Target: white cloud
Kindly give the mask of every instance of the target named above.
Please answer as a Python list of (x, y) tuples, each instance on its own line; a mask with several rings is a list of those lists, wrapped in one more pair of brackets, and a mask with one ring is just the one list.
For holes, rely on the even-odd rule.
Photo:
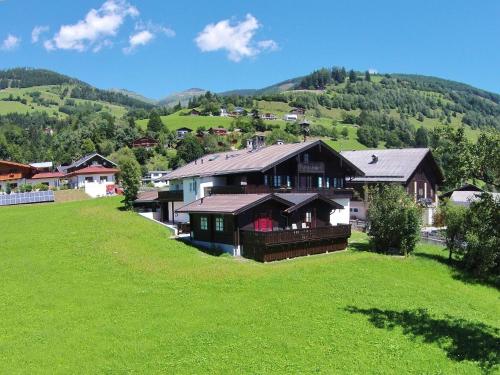
[(123, 48), (123, 52), (128, 54), (129, 53), (133, 52), (138, 46), (145, 45), (152, 41), (154, 38), (154, 34), (152, 33), (148, 30), (143, 30), (131, 35), (129, 38), (129, 46), (125, 48)]
[(74, 24), (68, 25), (62, 25), (57, 33), (51, 39), (44, 42), (45, 48), (50, 51), (58, 49), (84, 51), (91, 48), (96, 52), (110, 43), (109, 38), (116, 36), (122, 24), (128, 16), (135, 17), (139, 15), (139, 10), (124, 0), (108, 0), (98, 9), (91, 9), (83, 19)]
[(245, 20), (231, 24), (230, 20), (223, 20), (216, 23), (207, 25), (198, 35), (194, 40), (202, 52), (209, 52), (221, 50), (226, 50), (228, 53), (228, 58), (233, 61), (238, 62), (247, 57), (255, 56), (264, 50), (275, 50), (279, 47), (276, 42), (272, 40), (265, 40), (257, 42), (252, 41), (256, 32), (261, 26), (256, 18), (250, 14), (246, 14)]
[(19, 46), (21, 42), (21, 38), (13, 35), (12, 34), (8, 34), (6, 38), (3, 41), (0, 46), (0, 49), (6, 51), (10, 51), (15, 49)]
[(40, 35), (44, 33), (49, 31), (49, 27), (47, 26), (35, 26), (32, 31), (31, 35), (31, 39), (32, 43), (36, 43), (39, 41)]
[(150, 21), (148, 23), (140, 22), (136, 23), (135, 28), (136, 32), (129, 36), (129, 45), (121, 50), (127, 54), (132, 53), (137, 47), (145, 45), (150, 43), (156, 36), (156, 34), (163, 34), (168, 37), (175, 37), (175, 31), (170, 28), (161, 25), (155, 24)]

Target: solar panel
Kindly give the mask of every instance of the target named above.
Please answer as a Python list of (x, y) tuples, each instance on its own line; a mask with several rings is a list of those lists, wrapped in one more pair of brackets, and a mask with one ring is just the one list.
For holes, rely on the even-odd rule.
[(45, 202), (54, 202), (54, 191), (38, 191), (36, 192), (20, 193), (16, 193), (6, 194), (0, 195), (0, 206), (24, 204), (40, 203)]

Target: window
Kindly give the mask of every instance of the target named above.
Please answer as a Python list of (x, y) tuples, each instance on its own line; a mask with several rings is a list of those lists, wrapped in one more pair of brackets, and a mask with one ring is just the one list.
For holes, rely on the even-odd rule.
[(322, 188), (323, 186), (323, 178), (322, 176), (318, 176), (318, 188)]
[(224, 230), (224, 221), (223, 217), (216, 217), (215, 222), (215, 230), (219, 232), (223, 232)]
[(305, 163), (309, 163), (309, 154), (307, 153), (306, 152), (303, 156), (303, 162)]
[(103, 182), (107, 182), (107, 176), (100, 176), (100, 182), (102, 183)]
[(305, 215), (305, 220), (307, 223), (311, 223), (312, 221), (312, 215), (311, 211), (307, 211)]
[(291, 188), (291, 178), (290, 176), (286, 176), (286, 186), (289, 188)]
[(269, 185), (269, 179), (268, 175), (264, 175), (264, 185), (267, 186)]
[(202, 216), (200, 219), (200, 229), (203, 230), (208, 230), (208, 218), (206, 216)]
[(277, 175), (279, 176), (274, 176), (274, 182), (273, 186), (276, 187), (280, 187), (281, 185), (281, 176)]
[(330, 179), (331, 178), (327, 177), (325, 179), (325, 184), (326, 188), (330, 188)]
[(89, 183), (93, 182), (93, 177), (85, 177), (85, 182), (91, 182)]

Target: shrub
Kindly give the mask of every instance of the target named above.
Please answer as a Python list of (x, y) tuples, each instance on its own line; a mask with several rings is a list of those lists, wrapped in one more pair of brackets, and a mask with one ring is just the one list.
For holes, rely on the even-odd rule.
[(368, 213), (369, 229), (368, 233), (371, 238), (371, 242), (375, 251), (380, 252), (387, 252), (396, 249), (402, 254), (406, 256), (413, 251), (420, 237), (421, 217), (421, 213), (420, 209), (417, 205), (408, 195), (401, 186), (389, 185), (391, 186), (378, 186), (369, 190), (369, 208)]

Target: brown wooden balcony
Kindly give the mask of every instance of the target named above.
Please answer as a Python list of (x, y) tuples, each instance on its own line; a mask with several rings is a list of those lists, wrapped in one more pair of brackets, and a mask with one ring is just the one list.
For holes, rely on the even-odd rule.
[(270, 261), (283, 259), (332, 251), (342, 250), (347, 247), (347, 240), (351, 235), (351, 225), (344, 225), (328, 226), (315, 228), (297, 229), (289, 229), (266, 232), (248, 231), (240, 231), (240, 241), (244, 256), (261, 261)]
[(170, 191), (159, 191), (158, 194), (158, 200), (164, 202), (180, 202), (184, 200), (183, 195), (183, 191), (181, 190), (174, 190)]
[(263, 185), (247, 185), (237, 186), (215, 186), (210, 189), (210, 194), (254, 194), (277, 193), (319, 193), (327, 197), (331, 197), (338, 196), (343, 194), (352, 195), (353, 191), (352, 189), (342, 188), (337, 188), (329, 187), (331, 188), (305, 187), (271, 187)]
[(306, 162), (308, 163), (302, 162), (298, 163), (297, 167), (298, 169), (298, 173), (313, 174), (321, 174), (325, 173), (325, 163), (320, 161), (318, 162)]

